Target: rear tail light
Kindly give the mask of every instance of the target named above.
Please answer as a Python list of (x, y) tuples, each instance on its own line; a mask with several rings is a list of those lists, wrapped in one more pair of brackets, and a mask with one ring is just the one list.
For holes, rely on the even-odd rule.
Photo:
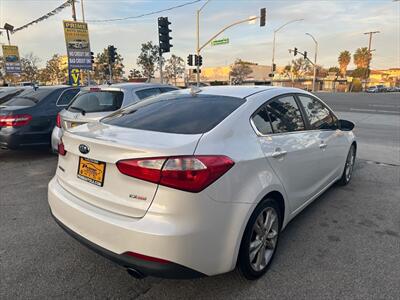
[(56, 126), (59, 128), (61, 128), (61, 118), (59, 113), (58, 112), (56, 119)]
[(217, 156), (201, 155), (197, 156), (167, 157), (124, 160), (117, 162), (117, 166), (120, 172), (129, 176), (177, 189), (192, 192), (200, 192), (226, 173), (235, 163), (229, 157), (218, 155)]
[(32, 116), (28, 114), (20, 114), (16, 115), (12, 115), (4, 116), (0, 116), (0, 127), (18, 127), (27, 125), (32, 119)]
[(60, 143), (58, 145), (58, 154), (62, 156), (65, 156), (67, 152), (65, 149), (62, 139), (61, 141), (60, 139)]

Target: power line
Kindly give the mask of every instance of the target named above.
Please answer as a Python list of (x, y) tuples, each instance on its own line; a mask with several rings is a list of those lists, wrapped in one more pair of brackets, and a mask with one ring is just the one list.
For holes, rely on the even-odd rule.
[(108, 22), (121, 21), (131, 19), (135, 19), (151, 15), (158, 14), (162, 12), (169, 11), (186, 6), (194, 4), (204, 0), (197, 0), (193, 1), (185, 3), (171, 7), (164, 9), (147, 13), (142, 14), (134, 16), (124, 17), (120, 18), (106, 19), (101, 19), (87, 20), (88, 23), (93, 23)]

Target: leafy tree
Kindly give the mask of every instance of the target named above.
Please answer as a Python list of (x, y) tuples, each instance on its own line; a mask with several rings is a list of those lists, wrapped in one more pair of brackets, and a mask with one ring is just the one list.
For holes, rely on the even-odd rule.
[(38, 61), (39, 63), (40, 61), (39, 57), (38, 57), (31, 52), (22, 57), (21, 59), (21, 63), (22, 69), (21, 77), (22, 81), (29, 81), (34, 82), (38, 80), (39, 71), (37, 65)]
[(335, 75), (339, 75), (341, 72), (340, 68), (339, 68), (335, 66), (334, 67), (330, 67), (328, 70), (329, 73), (335, 73)]
[(46, 68), (42, 69), (39, 75), (39, 80), (45, 82), (49, 82), (58, 84), (67, 82), (66, 81), (67, 68), (62, 68), (60, 63), (61, 61), (61, 56), (58, 54), (54, 54), (52, 58), (46, 62)]
[[(103, 51), (97, 54), (95, 59), (94, 70), (94, 79), (98, 81), (105, 81), (109, 80), (109, 66), (108, 49), (104, 47)], [(115, 63), (112, 64), (112, 72), (113, 80), (119, 81), (122, 77), (124, 72), (123, 71), (124, 66), (123, 64), (123, 60), (122, 56), (118, 53), (116, 53), (116, 58)]]
[(231, 67), (230, 75), (233, 79), (233, 82), (238, 85), (241, 85), (248, 75), (249, 75), (253, 72), (250, 66), (251, 64), (240, 59), (237, 59)]
[(359, 78), (365, 78), (366, 73), (367, 69), (365, 68), (355, 68), (357, 69), (353, 70), (352, 75), (351, 73), (352, 77)]
[(341, 52), (340, 53), (338, 59), (339, 66), (341, 74), (344, 76), (346, 75), (347, 68), (351, 60), (351, 54), (349, 51), (345, 50)]
[(312, 69), (311, 65), (309, 61), (301, 57), (295, 60), (292, 60), (292, 72), (294, 77), (297, 78), (303, 77), (303, 76), (312, 71)]
[(137, 60), (137, 65), (141, 67), (143, 76), (147, 78), (148, 82), (149, 81), (153, 78), (154, 78), (154, 73), (157, 68), (157, 64), (159, 61), (159, 47), (156, 45), (152, 45), (154, 44), (150, 41), (141, 45), (141, 52)]
[(175, 86), (177, 83), (177, 78), (183, 74), (185, 70), (185, 65), (184, 60), (180, 57), (173, 54), (169, 59), (167, 59), (165, 68), (166, 78), (169, 80), (173, 79)]
[(367, 47), (362, 47), (364, 48), (358, 48), (354, 54), (353, 57), (354, 64), (358, 67), (356, 68), (367, 68), (371, 59), (371, 53), (369, 52)]
[(129, 74), (128, 79), (141, 78), (143, 77), (141, 73), (138, 69), (131, 69), (129, 72)]

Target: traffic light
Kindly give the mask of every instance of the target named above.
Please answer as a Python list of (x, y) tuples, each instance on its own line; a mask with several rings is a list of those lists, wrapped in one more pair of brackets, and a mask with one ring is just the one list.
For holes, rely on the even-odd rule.
[(191, 54), (189, 54), (187, 58), (187, 63), (189, 66), (193, 66), (193, 55)]
[(200, 55), (195, 55), (194, 57), (195, 59), (194, 66), (202, 66), (202, 56)]
[(113, 45), (109, 45), (111, 46), (108, 46), (108, 52), (109, 62), (110, 64), (115, 63), (116, 59), (116, 53), (117, 47), (116, 49)]
[(198, 65), (201, 66), (202, 66), (202, 57), (200, 54), (198, 57)]
[(304, 59), (307, 59), (307, 51), (304, 51)]
[(167, 17), (159, 17), (158, 20), (158, 24), (159, 42), (160, 54), (168, 52), (170, 52), (170, 48), (174, 46), (170, 44), (170, 40), (172, 39), (170, 36), (171, 29), (169, 29), (170, 22), (169, 22)]
[(272, 71), (275, 72), (276, 70), (276, 66), (275, 62), (272, 66)]
[(261, 8), (260, 11), (260, 27), (264, 27), (266, 24), (266, 8)]
[(90, 52), (91, 58), (91, 63), (93, 66), (94, 62), (94, 52)]
[(294, 51), (294, 56), (296, 56), (298, 52), (297, 48), (295, 46)]

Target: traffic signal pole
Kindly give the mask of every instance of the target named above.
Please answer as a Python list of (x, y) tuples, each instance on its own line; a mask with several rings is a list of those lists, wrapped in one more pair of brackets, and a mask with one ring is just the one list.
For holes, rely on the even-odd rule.
[[(200, 10), (197, 10), (196, 25), (197, 44), (196, 50), (196, 54), (199, 58), (200, 52), (200, 47), (199, 30), (199, 20)], [(200, 84), (200, 68), (199, 64), (197, 64), (196, 69), (197, 70), (196, 75), (196, 84), (198, 88)]]

